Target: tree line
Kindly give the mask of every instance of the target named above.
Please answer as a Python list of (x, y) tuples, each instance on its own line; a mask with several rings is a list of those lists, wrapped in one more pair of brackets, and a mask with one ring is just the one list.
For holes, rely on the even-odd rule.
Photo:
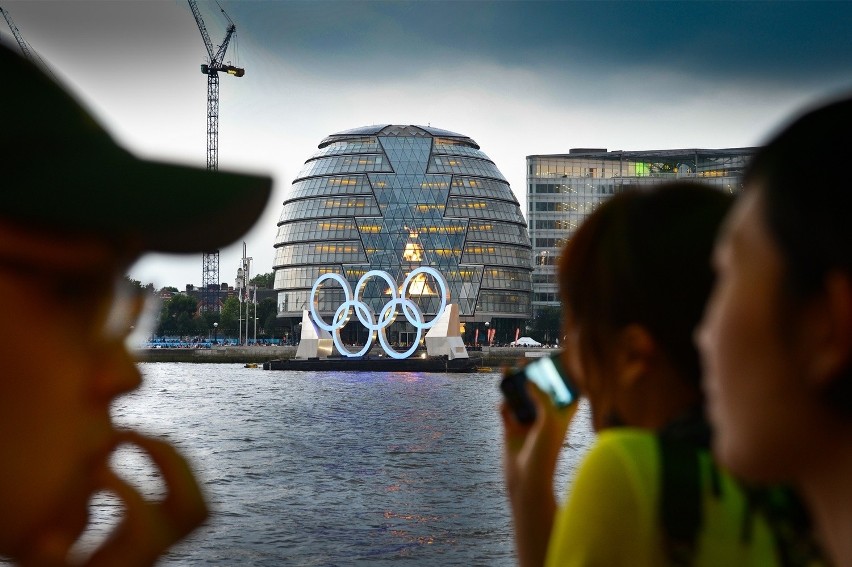
[[(255, 305), (251, 303), (241, 303), (237, 297), (229, 297), (222, 304), (220, 312), (211, 311), (199, 312), (199, 299), (184, 293), (179, 293), (177, 288), (169, 286), (156, 290), (152, 283), (144, 285), (139, 281), (126, 277), (128, 284), (156, 296), (169, 291), (175, 294), (170, 298), (162, 301), (153, 335), (158, 336), (216, 336), (221, 339), (228, 337), (237, 338), (245, 330), (248, 319), (248, 336), (254, 338), (254, 317), (257, 317), (257, 338), (280, 338), (276, 329), (277, 321), (277, 307), (275, 299), (267, 298)], [(259, 275), (251, 279), (250, 284), (260, 287), (272, 287), (273, 273)]]

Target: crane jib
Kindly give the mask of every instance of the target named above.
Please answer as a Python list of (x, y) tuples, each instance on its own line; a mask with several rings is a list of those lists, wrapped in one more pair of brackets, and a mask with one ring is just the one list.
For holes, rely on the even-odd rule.
[[(209, 61), (201, 66), (201, 72), (207, 75), (208, 88), (207, 103), (207, 169), (214, 171), (218, 169), (219, 72), (239, 77), (245, 76), (245, 69), (231, 65), (223, 65), (225, 54), (236, 29), (233, 22), (220, 6), (220, 10), (228, 22), (224, 39), (218, 49), (214, 51), (213, 44), (195, 0), (187, 0), (207, 51)], [(219, 300), (220, 279), (219, 274), (219, 250), (203, 253), (202, 288), (201, 311), (216, 311)]]

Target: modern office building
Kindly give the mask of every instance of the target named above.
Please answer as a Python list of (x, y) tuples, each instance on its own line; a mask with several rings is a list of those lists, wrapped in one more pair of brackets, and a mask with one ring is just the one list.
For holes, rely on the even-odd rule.
[(746, 147), (726, 149), (683, 149), (648, 151), (608, 151), (604, 149), (573, 149), (567, 154), (527, 156), (527, 218), (534, 256), (533, 287), (533, 311), (545, 307), (559, 307), (559, 301), (556, 277), (556, 267), (560, 251), (582, 221), (601, 203), (613, 195), (626, 190), (653, 186), (674, 179), (688, 179), (710, 184), (728, 193), (740, 190), (744, 166), (757, 148)]
[[(322, 274), (340, 274), (355, 288), (360, 277), (372, 269), (386, 271), (399, 287), (411, 271), (423, 265), (436, 269), (446, 278), (451, 303), (458, 304), (466, 342), (484, 342), (490, 329), (496, 341), (514, 340), (515, 331), (531, 316), (531, 247), (522, 211), (506, 179), (473, 139), (456, 133), (431, 127), (404, 125), (373, 125), (328, 135), (319, 145), (319, 150), (307, 160), (287, 195), (279, 221), (274, 264), (279, 316), (295, 330), (304, 310), (309, 308), (312, 285)], [(429, 276), (422, 276), (404, 292), (417, 303), (427, 320), (432, 319), (440, 304), (438, 284)], [(342, 288), (329, 279), (315, 298), (320, 312), (329, 324), (344, 299)], [(366, 285), (360, 297), (378, 315), (391, 296), (386, 281), (373, 277)], [(402, 315), (388, 333), (389, 340), (408, 345), (415, 330)], [(367, 333), (354, 317), (344, 332), (344, 340), (362, 345)]]

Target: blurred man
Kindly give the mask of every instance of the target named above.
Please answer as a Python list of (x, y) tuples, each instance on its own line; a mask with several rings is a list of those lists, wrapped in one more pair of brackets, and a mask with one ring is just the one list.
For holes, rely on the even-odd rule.
[[(28, 62), (0, 44), (0, 60), (4, 75), (0, 99), (3, 116), (0, 140), (2, 198), (0, 208), (0, 342), (0, 556), (23, 564), (62, 565), (70, 561), (69, 551), (88, 524), (88, 502), (94, 493), (107, 490), (123, 501), (123, 517), (113, 532), (88, 560), (89, 565), (148, 565), (203, 522), (208, 512), (200, 489), (185, 459), (166, 442), (113, 427), (109, 410), (112, 399), (139, 386), (141, 378), (123, 342), (142, 310), (139, 298), (119, 288), (126, 269), (144, 252), (196, 253), (216, 249), (239, 238), (259, 217), (271, 192), (270, 178), (218, 172), (141, 160), (117, 145), (78, 102)], [(167, 492), (163, 500), (147, 501), (109, 467), (110, 456), (119, 444), (134, 445), (148, 455), (162, 476)]]

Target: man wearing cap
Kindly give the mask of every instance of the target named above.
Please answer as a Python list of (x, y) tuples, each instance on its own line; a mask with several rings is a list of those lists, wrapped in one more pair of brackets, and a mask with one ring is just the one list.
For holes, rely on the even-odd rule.
[[(65, 565), (74, 562), (68, 553), (88, 524), (88, 502), (95, 492), (109, 491), (123, 503), (123, 516), (111, 534), (84, 562), (88, 565), (147, 566), (203, 522), (208, 512), (200, 489), (185, 459), (166, 442), (113, 426), (109, 406), (116, 397), (137, 387), (142, 379), (123, 342), (139, 314), (141, 303), (115, 289), (130, 264), (147, 251), (185, 253), (214, 250), (239, 238), (259, 217), (271, 192), (270, 178), (219, 172), (140, 160), (116, 144), (81, 105), (27, 61), (0, 44), (0, 65), (5, 70), (0, 102), (5, 117), (0, 132), (0, 157), (2, 161), (0, 211), (0, 384), (0, 557), (25, 565)], [(110, 455), (121, 444), (130, 444), (148, 455), (162, 477), (167, 493), (161, 500), (148, 501), (110, 467)], [(162, 206), (170, 200), (184, 206)]]

